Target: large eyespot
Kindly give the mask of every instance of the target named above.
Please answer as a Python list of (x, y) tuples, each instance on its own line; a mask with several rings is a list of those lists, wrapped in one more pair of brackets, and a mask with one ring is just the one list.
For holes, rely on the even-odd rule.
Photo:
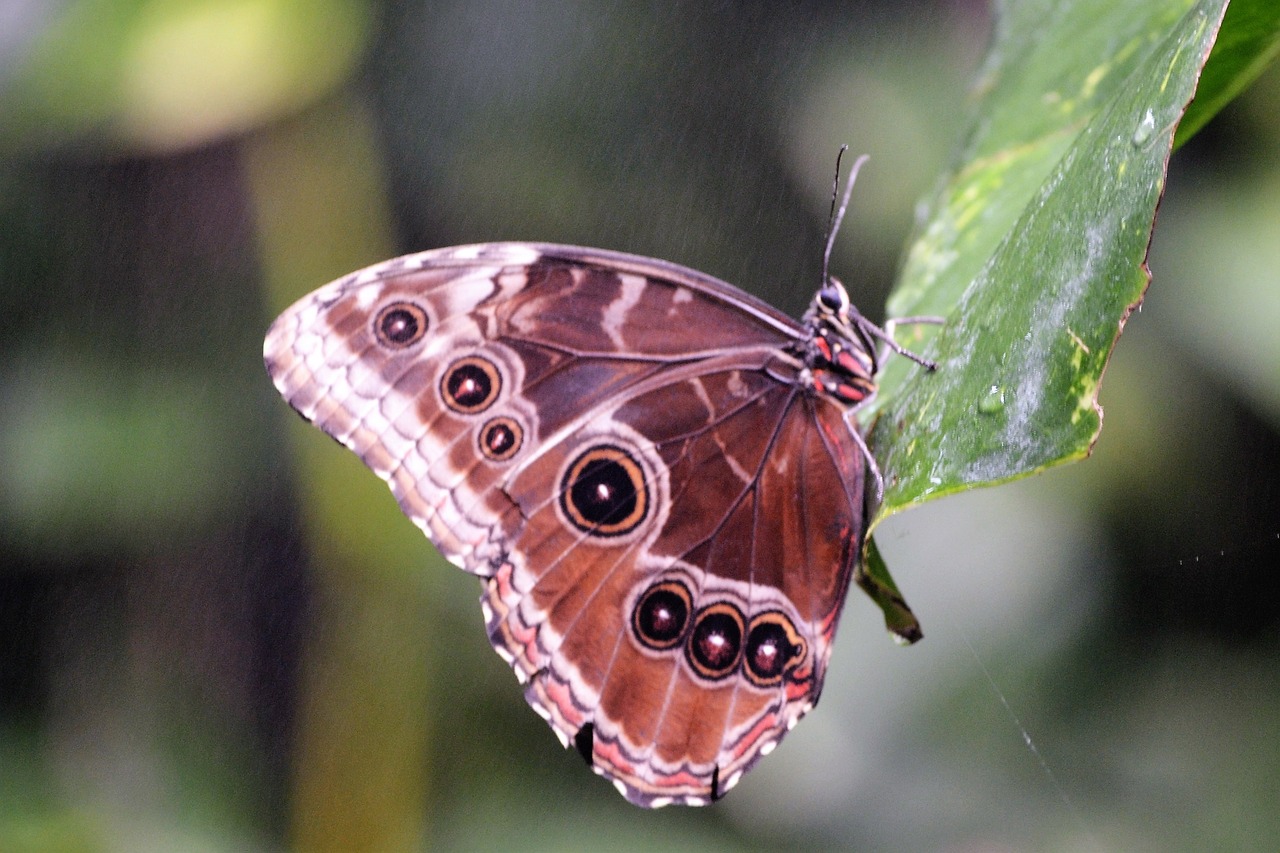
[(441, 381), (440, 391), (445, 404), (456, 413), (471, 415), (479, 413), (491, 406), (498, 397), (501, 389), (501, 375), (496, 364), (487, 359), (476, 355), (455, 361), (445, 372)]
[(785, 674), (804, 660), (807, 648), (805, 641), (796, 630), (790, 619), (782, 612), (770, 611), (755, 616), (751, 621), (747, 636), (744, 661), (747, 675), (757, 686), (773, 686), (781, 683)]
[(689, 625), (692, 611), (692, 596), (685, 585), (677, 581), (667, 580), (651, 586), (641, 597), (634, 608), (632, 616), (632, 628), (637, 638), (643, 645), (656, 650), (666, 650), (679, 645)]
[(481, 454), (492, 461), (505, 461), (513, 457), (521, 447), (523, 439), (523, 429), (515, 419), (503, 415), (492, 419), (485, 423), (479, 432), (478, 443)]
[(686, 648), (688, 660), (697, 673), (708, 679), (717, 679), (725, 677), (735, 669), (741, 655), (744, 630), (744, 618), (737, 608), (727, 602), (719, 602), (707, 606), (698, 612)]
[(393, 349), (404, 349), (420, 341), (426, 334), (429, 324), (428, 316), (423, 308), (410, 302), (396, 302), (383, 307), (374, 318), (373, 329), (376, 339), (383, 345)]
[(639, 462), (626, 451), (616, 446), (602, 445), (589, 449), (570, 464), (562, 482), (560, 500), (565, 517), (578, 529), (591, 535), (608, 537), (625, 535), (635, 529), (646, 517), (649, 509), (649, 494), (644, 472)]

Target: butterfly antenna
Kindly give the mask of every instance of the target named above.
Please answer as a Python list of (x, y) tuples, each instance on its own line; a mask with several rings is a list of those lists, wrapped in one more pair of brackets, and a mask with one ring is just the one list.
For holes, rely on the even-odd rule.
[(822, 285), (825, 286), (829, 279), (829, 263), (835, 241), (850, 200), (854, 184), (861, 167), (868, 159), (868, 155), (860, 155), (852, 166), (844, 194), (837, 207), (837, 200), (839, 192), (840, 171), (843, 155), (848, 151), (848, 145), (842, 145), (838, 153), (833, 189), (826, 245), (823, 258)]

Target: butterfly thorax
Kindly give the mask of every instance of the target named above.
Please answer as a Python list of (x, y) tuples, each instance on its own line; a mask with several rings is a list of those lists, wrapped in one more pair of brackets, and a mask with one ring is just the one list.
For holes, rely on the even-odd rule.
[(814, 389), (850, 406), (860, 405), (873, 396), (878, 388), (874, 379), (877, 367), (873, 348), (861, 325), (866, 322), (852, 305), (843, 285), (832, 277), (817, 293), (804, 317), (804, 324), (810, 335), (803, 345), (802, 355), (807, 369), (809, 381)]

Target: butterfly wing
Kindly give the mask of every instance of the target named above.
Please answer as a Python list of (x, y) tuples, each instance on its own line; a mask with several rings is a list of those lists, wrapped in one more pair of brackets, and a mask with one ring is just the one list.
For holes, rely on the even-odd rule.
[(862, 537), (864, 462), (837, 403), (804, 387), (801, 362), (792, 353), (804, 327), (727, 284), (673, 264), (598, 250), (530, 244), (487, 244), (409, 255), (348, 276), (297, 302), (273, 324), (264, 347), (268, 369), (281, 393), (301, 414), (350, 448), (389, 483), (402, 508), (452, 562), (486, 580), (482, 602), (493, 647), (514, 667), (534, 708), (632, 801), (644, 805), (709, 802), (728, 788), (817, 701), (832, 637)]

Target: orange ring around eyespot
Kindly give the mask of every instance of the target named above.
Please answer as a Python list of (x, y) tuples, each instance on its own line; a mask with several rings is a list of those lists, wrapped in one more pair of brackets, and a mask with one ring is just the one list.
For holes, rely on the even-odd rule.
[(489, 359), (479, 356), (468, 356), (451, 363), (441, 378), (439, 390), (444, 403), (449, 409), (460, 414), (471, 415), (485, 411), (498, 399), (502, 386), (502, 375), (497, 365)]
[[(623, 449), (612, 445), (597, 445), (580, 454), (570, 465), (561, 483), (560, 504), (567, 519), (579, 530), (590, 535), (604, 537), (622, 536), (636, 529), (649, 513), (649, 493), (644, 470), (632, 455)], [(601, 506), (590, 506), (591, 500), (596, 500)], [(626, 512), (620, 517), (616, 517), (621, 510)]]
[[(477, 441), (481, 454), (489, 460), (498, 462), (510, 460), (520, 449), (523, 443), (524, 431), (520, 424), (513, 418), (505, 416), (498, 416), (484, 423), (479, 432)], [(509, 437), (508, 442), (505, 446), (495, 450), (491, 443), (495, 432), (505, 429)]]
[(373, 332), (376, 340), (384, 346), (393, 349), (405, 349), (419, 342), (427, 333), (429, 326), (429, 319), (425, 309), (411, 302), (399, 301), (387, 305), (380, 309), (373, 321)]
[[(710, 604), (699, 610), (694, 620), (685, 642), (686, 659), (697, 674), (710, 680), (718, 680), (730, 675), (738, 666), (742, 659), (744, 645), (746, 637), (744, 617), (737, 607), (727, 602), (722, 601)], [(727, 617), (727, 624), (736, 628), (737, 636), (733, 641), (732, 654), (725, 656), (725, 660), (717, 666), (714, 661), (708, 661), (701, 658), (698, 646), (699, 630), (712, 618)]]
[[(646, 647), (660, 652), (680, 646), (686, 635), (693, 620), (693, 606), (692, 595), (684, 583), (669, 579), (652, 585), (641, 595), (632, 612), (632, 629), (639, 642)], [(645, 609), (659, 594), (669, 594), (683, 609), (683, 615), (674, 617), (679, 623), (678, 627), (673, 626), (665, 636), (655, 636), (652, 624), (647, 624)]]
[[(807, 653), (807, 643), (799, 634), (792, 622), (784, 613), (775, 610), (757, 614), (751, 619), (744, 637), (743, 646), (743, 669), (749, 679), (758, 686), (765, 687), (775, 686), (783, 681), (787, 673), (803, 662)], [(772, 674), (759, 672), (753, 665), (752, 656), (752, 636), (758, 629), (766, 626), (781, 630), (786, 646), (779, 650), (785, 657), (776, 673)]]

